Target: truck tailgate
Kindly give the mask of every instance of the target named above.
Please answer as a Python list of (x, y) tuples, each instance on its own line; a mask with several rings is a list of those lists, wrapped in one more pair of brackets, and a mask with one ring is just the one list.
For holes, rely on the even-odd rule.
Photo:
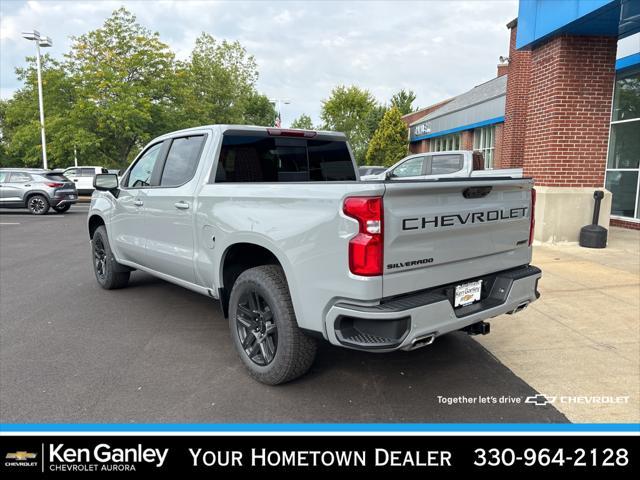
[(530, 263), (531, 251), (529, 244), (532, 179), (467, 179), (449, 181), (387, 182), (384, 197), (384, 247), (383, 296), (387, 297), (468, 279)]

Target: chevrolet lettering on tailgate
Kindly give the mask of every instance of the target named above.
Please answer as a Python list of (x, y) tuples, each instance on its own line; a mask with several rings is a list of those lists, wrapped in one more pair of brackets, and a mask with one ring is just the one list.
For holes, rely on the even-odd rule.
[(507, 210), (491, 210), (487, 211), (471, 212), (464, 214), (451, 214), (429, 217), (421, 217), (407, 218), (402, 221), (403, 230), (413, 230), (461, 225), (490, 222), (526, 217), (527, 215), (527, 207), (518, 207)]

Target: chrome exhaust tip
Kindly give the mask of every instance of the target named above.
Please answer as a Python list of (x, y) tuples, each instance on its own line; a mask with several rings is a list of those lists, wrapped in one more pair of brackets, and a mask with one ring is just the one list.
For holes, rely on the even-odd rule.
[(408, 350), (413, 350), (430, 345), (434, 342), (436, 334), (432, 333), (418, 337), (417, 337), (411, 342), (411, 346)]
[(513, 310), (510, 312), (507, 313), (509, 314), (515, 314), (523, 310), (528, 306), (530, 302), (528, 301), (520, 304)]

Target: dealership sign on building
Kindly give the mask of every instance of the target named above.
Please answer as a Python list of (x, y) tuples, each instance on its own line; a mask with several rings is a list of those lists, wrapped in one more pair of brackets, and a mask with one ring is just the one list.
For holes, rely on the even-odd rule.
[(431, 133), (430, 123), (429, 122), (425, 122), (420, 124), (413, 127), (413, 136), (417, 136), (424, 135)]

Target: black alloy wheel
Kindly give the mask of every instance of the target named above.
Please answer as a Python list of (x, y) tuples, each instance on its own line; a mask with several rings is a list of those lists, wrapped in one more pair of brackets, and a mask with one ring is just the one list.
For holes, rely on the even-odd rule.
[(27, 206), (30, 212), (35, 215), (42, 215), (46, 213), (49, 209), (49, 205), (46, 199), (41, 195), (35, 195), (29, 199)]
[(236, 326), (240, 342), (245, 353), (252, 362), (261, 366), (269, 365), (275, 357), (278, 343), (277, 328), (272, 309), (264, 297), (256, 289), (247, 289), (240, 298), (237, 309), (236, 320)]
[(106, 277), (107, 273), (107, 255), (106, 250), (101, 237), (98, 237), (93, 240), (93, 247), (94, 261), (95, 271), (100, 280), (104, 281)]

